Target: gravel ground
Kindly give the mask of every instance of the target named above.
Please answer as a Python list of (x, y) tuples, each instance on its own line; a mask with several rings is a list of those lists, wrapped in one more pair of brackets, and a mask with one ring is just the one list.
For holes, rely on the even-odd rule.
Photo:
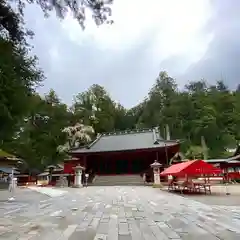
[(47, 200), (40, 201), (41, 197), (38, 193), (25, 190), (24, 189), (15, 197), (24, 201), (29, 198), (32, 203), (20, 205), (16, 203), (5, 204), (3, 209), (0, 208), (0, 240), (47, 240), (51, 239), (62, 240), (171, 240), (199, 240), (203, 239), (212, 240), (240, 240), (240, 210), (224, 207), (210, 206), (190, 199), (149, 187), (139, 186), (122, 186), (118, 187), (112, 186), (107, 187), (93, 187), (78, 189), (69, 189), (64, 196), (50, 198)]
[[(208, 205), (212, 205), (229, 206), (240, 206), (240, 185), (230, 185), (227, 187), (227, 191), (226, 191), (226, 187), (223, 185), (219, 185), (215, 186), (212, 186), (212, 192), (211, 196), (210, 194), (204, 195), (206, 194), (184, 194), (183, 196), (190, 199), (195, 200)], [(227, 195), (226, 192), (228, 192), (231, 194), (229, 195)]]
[[(43, 194), (41, 194), (37, 192), (35, 192), (26, 188), (20, 189), (22, 188), (16, 188), (14, 194), (14, 198), (15, 198), (17, 202), (24, 202), (28, 203), (35, 202), (37, 198), (39, 201), (48, 199), (49, 197)], [(11, 193), (10, 194), (8, 190), (0, 190), (0, 204), (8, 201), (8, 198), (12, 196)]]

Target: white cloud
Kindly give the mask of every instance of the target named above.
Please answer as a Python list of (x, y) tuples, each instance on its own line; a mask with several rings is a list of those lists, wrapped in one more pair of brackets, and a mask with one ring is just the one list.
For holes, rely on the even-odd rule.
[[(34, 17), (38, 16), (38, 21), (30, 21), (30, 27), (37, 33), (34, 41), (35, 51), (38, 56), (48, 78), (45, 85), (44, 90), (53, 88), (69, 103), (72, 95), (84, 90), (93, 83), (103, 84), (111, 93), (114, 99), (118, 100), (128, 107), (137, 103), (146, 95), (154, 80), (160, 70), (161, 62), (169, 58), (181, 56), (184, 62), (177, 66), (166, 66), (169, 72), (175, 75), (184, 70), (194, 61), (198, 61), (202, 57), (206, 50), (211, 37), (204, 33), (203, 29), (211, 15), (210, 0), (153, 0), (149, 1), (143, 0), (115, 0), (112, 10), (115, 23), (109, 26), (96, 27), (92, 21), (88, 20), (86, 30), (82, 31), (76, 20), (69, 16), (62, 22), (53, 17), (44, 21), (39, 12)], [(27, 20), (33, 19), (32, 10), (27, 15)], [(131, 88), (136, 88), (133, 94)]]
[(199, 43), (201, 48), (206, 47), (206, 42), (201, 37), (202, 28), (210, 18), (210, 7), (209, 0), (205, 0), (199, 1), (195, 0), (167, 0), (152, 0), (147, 2), (146, 0), (116, 0), (112, 8), (113, 12), (114, 24), (110, 26), (106, 25), (97, 28), (92, 21), (87, 21), (87, 28), (84, 32), (80, 31), (80, 28), (77, 22), (69, 16), (62, 24), (64, 29), (73, 41), (80, 43), (84, 39), (90, 39), (100, 48), (108, 49), (127, 50), (136, 44), (147, 33), (152, 29), (155, 39), (154, 48), (160, 52), (164, 58), (172, 54), (184, 54), (187, 52), (194, 51), (193, 55), (199, 47)]

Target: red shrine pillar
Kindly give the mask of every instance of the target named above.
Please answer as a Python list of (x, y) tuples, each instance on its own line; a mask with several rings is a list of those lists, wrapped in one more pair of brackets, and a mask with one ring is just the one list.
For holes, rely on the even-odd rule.
[(156, 155), (156, 159), (158, 163), (159, 161), (159, 154), (157, 150)]
[(128, 174), (131, 174), (132, 170), (132, 167), (131, 164), (132, 166), (131, 161), (133, 160), (129, 159), (127, 160), (128, 168)]
[(112, 171), (115, 176), (116, 173), (116, 161), (113, 157), (112, 162)]
[(114, 165), (114, 160), (113, 162), (111, 158), (110, 161), (110, 165), (111, 165), (110, 169), (110, 173), (114, 175), (115, 174)]
[(84, 155), (83, 160), (83, 165), (86, 170), (87, 167), (87, 159), (86, 155)]

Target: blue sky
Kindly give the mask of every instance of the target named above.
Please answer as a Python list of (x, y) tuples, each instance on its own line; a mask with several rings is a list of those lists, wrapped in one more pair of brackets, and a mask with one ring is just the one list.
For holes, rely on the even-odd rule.
[(39, 64), (43, 69), (47, 78), (39, 92), (43, 93), (53, 88), (65, 103), (71, 104), (74, 95), (87, 89), (91, 85), (96, 83), (104, 86), (110, 93), (113, 99), (121, 103), (126, 107), (131, 107), (139, 103), (147, 94), (160, 71), (165, 70), (174, 77), (179, 85), (183, 86), (189, 81), (204, 78), (211, 82), (224, 78), (230, 87), (235, 87), (240, 81), (240, 37), (239, 33), (240, 23), (237, 11), (240, 7), (240, 0), (180, 0), (153, 0), (149, 1), (143, 0), (115, 0), (112, 10), (115, 23), (111, 26), (96, 27), (90, 17), (86, 24), (86, 30), (82, 31), (77, 22), (69, 15), (65, 20), (61, 21), (53, 13), (50, 18), (45, 19), (38, 5), (31, 5), (27, 7), (25, 17), (27, 26), (36, 33), (32, 43), (34, 47), (33, 51), (39, 58)]

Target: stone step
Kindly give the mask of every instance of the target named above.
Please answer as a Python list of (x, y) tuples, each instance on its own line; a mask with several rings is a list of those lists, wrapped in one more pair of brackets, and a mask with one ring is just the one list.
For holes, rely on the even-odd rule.
[(141, 176), (137, 175), (97, 175), (98, 178), (141, 178)]
[(121, 181), (125, 182), (130, 181), (142, 181), (142, 179), (140, 178), (134, 178), (128, 179), (130, 178), (126, 179), (128, 178), (125, 179), (117, 178), (116, 179), (112, 178), (96, 178), (95, 181)]
[(142, 181), (142, 179), (140, 178), (123, 178), (125, 177), (121, 178), (113, 178), (107, 177), (109, 178), (96, 178), (96, 181), (121, 181), (125, 182), (130, 181)]
[(106, 183), (102, 182), (95, 182), (91, 184), (88, 185), (92, 186), (90, 185), (95, 186), (143, 186), (144, 184), (145, 183), (135, 182), (130, 182), (132, 183), (127, 182), (123, 183), (125, 182), (104, 182)]
[(106, 175), (99, 175), (101, 176), (96, 176), (96, 178), (92, 185), (97, 186), (116, 186), (133, 185), (143, 185), (143, 179), (138, 175), (116, 175), (112, 176)]

